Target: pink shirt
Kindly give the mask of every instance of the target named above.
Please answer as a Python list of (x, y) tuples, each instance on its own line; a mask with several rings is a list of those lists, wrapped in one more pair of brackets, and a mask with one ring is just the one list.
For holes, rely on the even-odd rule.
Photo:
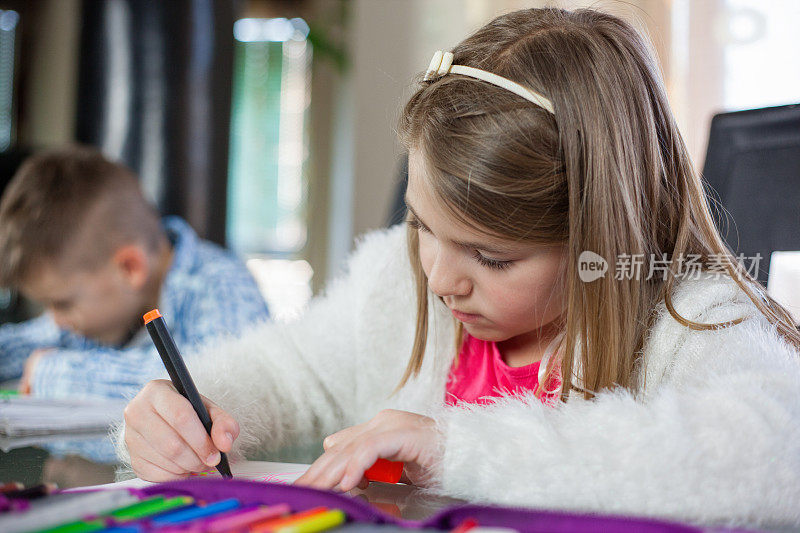
[[(561, 337), (556, 338), (548, 347), (542, 360), (531, 364), (519, 367), (510, 367), (505, 363), (495, 342), (485, 341), (467, 335), (458, 358), (458, 365), (451, 368), (446, 388), (446, 405), (453, 405), (459, 402), (475, 403), (484, 405), (492, 402), (494, 398), (504, 395), (516, 395), (528, 391), (537, 391), (541, 362), (548, 359)], [(559, 396), (561, 379), (555, 374), (546, 387), (546, 391), (541, 398), (543, 403), (555, 404)]]

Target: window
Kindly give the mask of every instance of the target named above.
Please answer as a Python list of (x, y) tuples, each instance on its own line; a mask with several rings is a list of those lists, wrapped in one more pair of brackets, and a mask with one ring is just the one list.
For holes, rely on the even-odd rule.
[(306, 116), (310, 98), (310, 46), (306, 39), (308, 27), (302, 19), (247, 19), (236, 21), (234, 28), (236, 41), (235, 52), (229, 192), (228, 199), (228, 242), (232, 249), (244, 253), (265, 253), (282, 256), (291, 256), (301, 250), (306, 240), (305, 206), (306, 186), (304, 167), (307, 156)]
[(793, 0), (773, 0), (769, 2), (750, 0), (722, 0), (711, 2), (693, 2), (689, 0), (673, 0), (668, 3), (671, 15), (671, 38), (668, 77), (671, 104), (694, 161), (702, 168), (711, 118), (716, 113), (781, 105), (800, 102), (800, 65), (793, 55), (800, 44), (800, 36), (793, 25), (800, 13), (800, 3)]
[(0, 152), (10, 148), (14, 139), (14, 92), (16, 47), (15, 46), (19, 16), (17, 12), (10, 10), (0, 10)]
[(773, 0), (764, 3), (745, 0), (726, 0), (719, 31), (723, 42), (724, 66), (723, 96), (725, 109), (734, 110), (800, 103), (800, 64), (794, 54), (800, 44), (797, 34), (796, 22), (800, 14), (800, 4), (793, 0)]
[(280, 18), (266, 19), (244, 18), (234, 24), (235, 52), (227, 216), (227, 241), (233, 250), (248, 257), (247, 264), (265, 295), (274, 317), (280, 320), (295, 315), (311, 297), (311, 266), (305, 261), (295, 259), (306, 243), (307, 233), (306, 201), (307, 181), (304, 171), (308, 153), (307, 130), (307, 112), (310, 100), (310, 72), (311, 48), (307, 38), (309, 29), (304, 20)]

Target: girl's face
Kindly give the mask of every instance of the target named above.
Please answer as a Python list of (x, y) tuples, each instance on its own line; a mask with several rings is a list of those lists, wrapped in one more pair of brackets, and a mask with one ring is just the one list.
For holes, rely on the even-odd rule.
[(430, 290), (441, 298), (470, 335), (482, 340), (499, 342), (518, 337), (524, 343), (526, 338), (537, 339), (542, 328), (554, 322), (564, 311), (564, 285), (561, 273), (566, 261), (566, 248), (562, 246), (549, 246), (507, 241), (474, 231), (448, 216), (426, 186), (426, 171), (424, 159), (419, 149), (412, 149), (409, 156), (409, 180), (406, 198), (412, 222), (419, 234), (419, 254)]

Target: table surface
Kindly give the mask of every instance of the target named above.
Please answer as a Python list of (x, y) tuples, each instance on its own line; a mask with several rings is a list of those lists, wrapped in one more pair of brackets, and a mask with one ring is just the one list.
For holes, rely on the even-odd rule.
[[(76, 488), (111, 483), (116, 480), (118, 465), (99, 463), (74, 454), (55, 456), (45, 448), (54, 441), (50, 440), (47, 445), (21, 447), (6, 452), (0, 451), (0, 481), (19, 481), (28, 486), (44, 482), (54, 483), (61, 489)], [(413, 486), (372, 483), (366, 490), (354, 489), (351, 494), (368, 502), (385, 512), (399, 518), (410, 520), (423, 520), (434, 514), (442, 508), (463, 503), (459, 500), (427, 494)], [(64, 442), (72, 440), (72, 436), (64, 436)], [(96, 436), (97, 441), (101, 442), (106, 436)]]
[[(52, 482), (62, 489), (84, 487), (116, 482), (118, 465), (99, 463), (74, 454), (56, 456), (46, 450), (53, 442), (52, 438), (41, 447), (31, 446), (16, 448), (6, 452), (0, 450), (0, 481), (19, 481), (27, 486), (45, 482)], [(371, 483), (366, 490), (353, 489), (350, 494), (366, 501), (385, 512), (399, 518), (409, 520), (424, 520), (443, 508), (465, 503), (461, 500), (427, 494), (414, 486), (398, 484)], [(798, 531), (796, 527), (777, 524), (771, 527), (762, 528), (758, 531), (780, 532)], [(74, 442), (75, 436), (63, 436), (63, 442)], [(96, 439), (100, 442), (109, 437), (100, 434)], [(87, 435), (82, 435), (82, 441), (87, 442)]]

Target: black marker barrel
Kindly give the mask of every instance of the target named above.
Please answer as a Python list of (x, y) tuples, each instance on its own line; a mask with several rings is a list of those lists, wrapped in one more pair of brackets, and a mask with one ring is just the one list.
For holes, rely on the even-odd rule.
[[(209, 435), (211, 434), (212, 422), (209, 414), (191, 377), (180, 353), (158, 309), (154, 309), (144, 315), (145, 325), (154, 343), (173, 384), (179, 393), (188, 399)], [(215, 466), (223, 477), (231, 478), (232, 476), (226, 454), (221, 452), (220, 462)]]

